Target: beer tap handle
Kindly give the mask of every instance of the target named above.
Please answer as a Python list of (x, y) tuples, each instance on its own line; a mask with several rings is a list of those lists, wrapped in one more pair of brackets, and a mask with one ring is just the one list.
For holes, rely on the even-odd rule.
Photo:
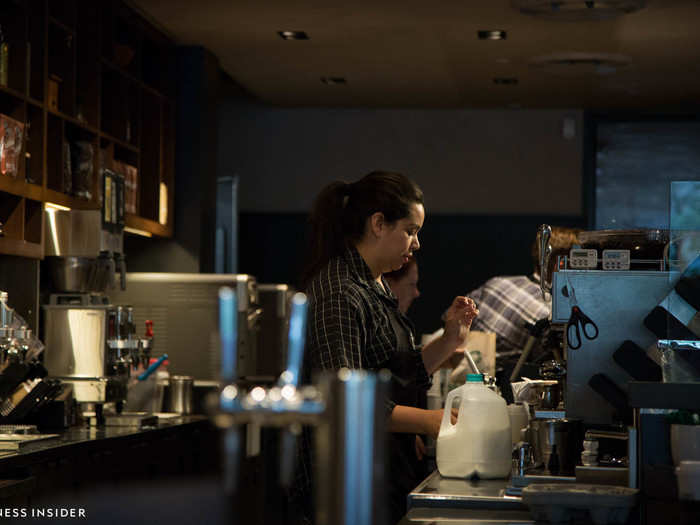
[(308, 299), (306, 295), (302, 293), (296, 293), (292, 299), (288, 337), (288, 357), (286, 370), (280, 375), (280, 384), (285, 385), (289, 384), (295, 387), (299, 386), (301, 371), (302, 367), (305, 341), (308, 309)]
[(222, 287), (219, 291), (219, 328), (221, 344), (221, 377), (224, 383), (233, 383), (237, 377), (237, 336), (238, 320), (237, 303), (235, 291), (229, 287)]
[(285, 488), (290, 488), (294, 480), (294, 471), (296, 462), (297, 450), (297, 440), (301, 432), (301, 425), (294, 424), (284, 429), (281, 438), (280, 449), (280, 485)]
[(238, 484), (240, 461), (241, 451), (241, 430), (239, 425), (234, 425), (224, 430), (224, 452), (225, 456), (223, 478), (224, 489), (226, 493), (231, 494), (237, 490)]
[[(299, 386), (303, 360), (308, 309), (308, 297), (302, 293), (296, 293), (292, 299), (288, 338), (288, 357), (286, 370), (280, 375), (280, 384), (287, 389), (290, 385), (295, 388)], [(280, 465), (280, 484), (284, 487), (290, 487), (293, 481), (297, 452), (297, 440), (302, 428), (296, 423), (284, 429), (281, 436)]]

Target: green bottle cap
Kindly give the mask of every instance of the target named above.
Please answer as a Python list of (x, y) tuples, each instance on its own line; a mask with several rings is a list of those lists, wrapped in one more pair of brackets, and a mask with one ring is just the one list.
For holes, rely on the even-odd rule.
[(469, 382), (478, 382), (483, 383), (483, 374), (480, 374), (468, 373), (466, 377), (466, 381)]

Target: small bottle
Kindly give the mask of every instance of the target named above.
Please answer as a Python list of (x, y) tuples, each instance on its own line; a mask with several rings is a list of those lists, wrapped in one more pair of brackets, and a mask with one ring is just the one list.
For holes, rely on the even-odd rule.
[(4, 37), (1, 26), (0, 27), (0, 85), (6, 87), (7, 87), (8, 83), (8, 79), (9, 65), (8, 66), (9, 58), (9, 47)]

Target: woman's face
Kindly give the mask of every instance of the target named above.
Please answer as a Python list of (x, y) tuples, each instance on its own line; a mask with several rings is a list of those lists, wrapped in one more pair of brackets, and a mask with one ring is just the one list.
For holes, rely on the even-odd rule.
[(409, 215), (392, 223), (385, 223), (380, 236), (380, 247), (382, 263), (382, 273), (398, 270), (402, 266), (407, 262), (412, 253), (416, 251), (420, 248), (420, 244), (418, 240), (418, 234), (423, 224), (425, 215), (423, 204), (412, 204), (409, 209)]

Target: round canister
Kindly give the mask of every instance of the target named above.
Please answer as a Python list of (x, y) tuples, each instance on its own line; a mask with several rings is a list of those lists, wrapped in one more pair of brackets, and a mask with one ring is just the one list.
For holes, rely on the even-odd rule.
[(191, 376), (182, 376), (176, 375), (170, 377), (170, 407), (172, 412), (183, 414), (191, 414), (193, 410), (193, 394), (194, 378)]

